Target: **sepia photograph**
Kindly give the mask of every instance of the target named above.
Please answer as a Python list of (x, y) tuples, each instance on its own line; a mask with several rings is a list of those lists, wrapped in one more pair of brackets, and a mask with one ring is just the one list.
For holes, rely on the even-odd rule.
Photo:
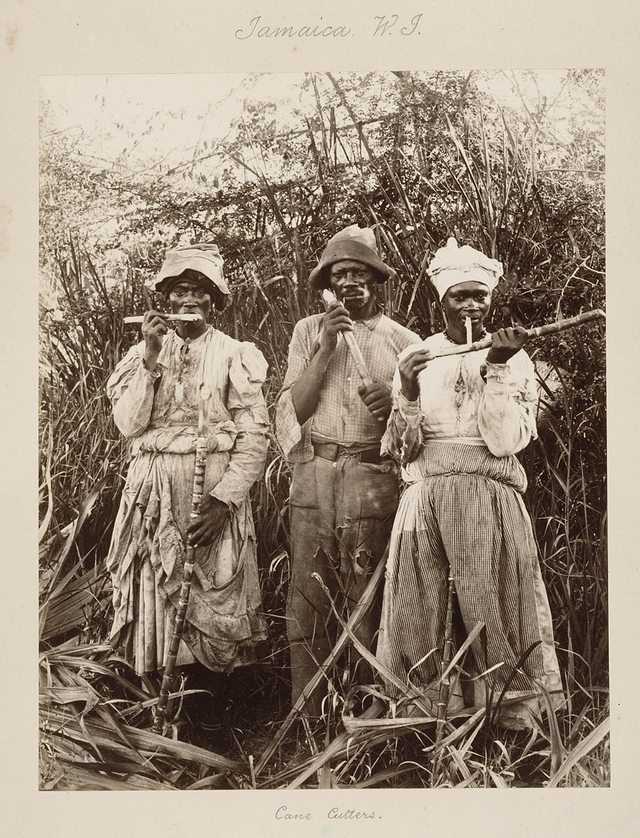
[[(610, 735), (605, 196), (605, 69), (603, 68), (351, 70), (291, 72), (41, 74), (38, 80), (38, 503), (39, 791), (593, 789), (611, 786)], [(311, 38), (313, 33), (275, 31), (264, 15), (239, 24), (238, 40)], [(375, 803), (341, 807), (339, 795), (328, 823), (374, 819)], [(272, 810), (272, 822), (304, 821), (308, 811), (288, 796)], [(413, 38), (421, 24), (414, 14), (401, 23)]]

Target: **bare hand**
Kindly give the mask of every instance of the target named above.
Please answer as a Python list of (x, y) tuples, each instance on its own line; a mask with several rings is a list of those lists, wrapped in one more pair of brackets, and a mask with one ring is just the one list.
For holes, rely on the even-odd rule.
[(323, 321), (323, 331), (321, 339), (321, 347), (333, 353), (337, 344), (337, 337), (339, 332), (348, 331), (353, 331), (353, 323), (346, 308), (340, 303), (336, 301), (330, 304), (325, 314)]
[(189, 543), (195, 547), (206, 546), (212, 543), (222, 530), (230, 513), (229, 507), (223, 502), (207, 494), (203, 498), (199, 516), (192, 521), (187, 528)]
[(145, 313), (141, 329), (146, 346), (146, 353), (152, 355), (157, 355), (161, 350), (164, 336), (168, 330), (167, 322), (163, 314), (154, 310), (150, 310)]
[(378, 382), (375, 382), (369, 386), (361, 385), (358, 389), (358, 393), (364, 403), (368, 409), (379, 421), (384, 422), (389, 416), (391, 409), (391, 396), (389, 388)]
[(524, 346), (528, 339), (527, 330), (520, 326), (497, 329), (492, 336), (492, 345), (486, 359), (487, 363), (504, 364)]
[(415, 401), (420, 395), (418, 379), (419, 374), (426, 368), (428, 362), (431, 358), (431, 354), (429, 350), (424, 348), (414, 350), (400, 361), (398, 367), (401, 383), (402, 394), (410, 401)]

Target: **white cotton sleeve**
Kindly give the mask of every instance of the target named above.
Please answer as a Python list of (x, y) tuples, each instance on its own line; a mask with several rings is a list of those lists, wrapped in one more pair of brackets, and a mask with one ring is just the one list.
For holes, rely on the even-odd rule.
[(144, 344), (138, 344), (132, 348), (118, 364), (106, 385), (106, 393), (112, 405), (114, 421), (123, 435), (128, 438), (134, 438), (143, 432), (148, 426), (153, 408), (156, 381), (162, 376), (163, 368), (159, 364), (154, 371), (148, 370), (144, 363)]
[(506, 364), (486, 364), (486, 384), (478, 408), (478, 425), (480, 433), (491, 453), (498, 457), (505, 457), (523, 450), (537, 435), (535, 416), (537, 397), (534, 367), (528, 356), (521, 350)]

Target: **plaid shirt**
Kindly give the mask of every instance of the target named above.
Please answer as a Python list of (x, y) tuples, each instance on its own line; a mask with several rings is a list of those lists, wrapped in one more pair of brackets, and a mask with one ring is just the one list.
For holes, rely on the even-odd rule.
[[(312, 442), (335, 442), (345, 446), (364, 446), (379, 443), (385, 426), (370, 413), (357, 392), (362, 383), (345, 340), (341, 336), (324, 375), (317, 406), (313, 416), (302, 426), (298, 422), (291, 396), (290, 388), (303, 374), (318, 348), (324, 314), (318, 314), (303, 319), (296, 324), (289, 349), (288, 366), (282, 391), (278, 397), (276, 408), (276, 432), (279, 443), (290, 462), (308, 462), (314, 457)], [(371, 319), (354, 321), (354, 335), (373, 380), (391, 387), (399, 353), (409, 345), (420, 342), (420, 337), (379, 312)]]

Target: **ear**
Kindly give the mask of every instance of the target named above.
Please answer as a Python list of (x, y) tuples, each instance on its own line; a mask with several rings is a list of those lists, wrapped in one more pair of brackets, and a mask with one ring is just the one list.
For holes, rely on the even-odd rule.
[(326, 266), (321, 272), (319, 276), (320, 281), (317, 287), (321, 291), (325, 289), (332, 289), (331, 280), (331, 276), (330, 272), (331, 266)]
[(226, 308), (227, 302), (227, 297), (221, 293), (210, 294), (212, 303), (211, 310), (211, 314), (214, 311), (222, 312)]

